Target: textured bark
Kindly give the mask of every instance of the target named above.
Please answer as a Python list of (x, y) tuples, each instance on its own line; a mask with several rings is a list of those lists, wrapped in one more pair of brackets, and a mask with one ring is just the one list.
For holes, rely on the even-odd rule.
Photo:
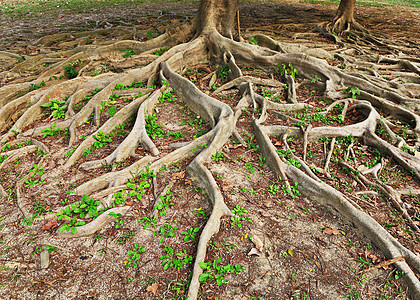
[(357, 26), (357, 22), (354, 19), (354, 12), (355, 4), (356, 0), (341, 0), (339, 7), (337, 10), (333, 23), (334, 30), (338, 31), (339, 32), (345, 31), (349, 31), (353, 25), (353, 24)]
[(238, 0), (231, 1), (229, 0), (202, 0), (200, 3), (199, 9), (197, 17), (197, 32), (201, 33), (202, 32), (208, 29), (215, 29), (224, 36), (232, 38), (235, 34), (236, 18), (236, 13), (238, 10)]

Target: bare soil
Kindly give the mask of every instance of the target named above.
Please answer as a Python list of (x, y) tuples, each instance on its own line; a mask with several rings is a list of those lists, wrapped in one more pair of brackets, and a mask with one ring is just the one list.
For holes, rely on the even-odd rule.
[[(115, 150), (135, 124), (132, 118), (121, 130), (112, 137), (112, 142), (83, 156), (64, 174), (58, 171), (68, 157), (67, 135), (38, 137), (51, 154), (45, 162), (39, 150), (7, 163), (0, 170), (0, 183), (9, 196), (0, 199), (0, 299), (184, 299), (192, 270), (191, 262), (179, 268), (170, 267), (165, 269), (163, 263), (169, 247), (175, 250), (170, 259), (194, 258), (199, 237), (211, 212), (210, 198), (185, 172), (190, 158), (162, 168), (141, 197), (127, 196), (128, 212), (117, 218), (122, 224), (113, 222), (89, 237), (69, 239), (59, 237), (56, 233), (65, 220), (53, 221), (55, 213), (83, 198), (73, 194), (74, 189), (91, 179), (113, 171), (108, 166), (86, 171), (79, 166), (88, 161), (104, 158)], [(232, 217), (223, 217), (219, 231), (208, 244), (206, 262), (220, 261), (221, 265), (241, 265), (244, 270), (226, 274), (221, 285), (210, 279), (200, 287), (199, 299), (409, 299), (407, 287), (400, 278), (402, 274), (391, 264), (372, 270), (367, 269), (387, 260), (382, 252), (351, 225), (343, 221), (331, 209), (285, 189), (279, 179), (267, 166), (255, 140), (251, 120), (258, 112), (244, 110), (238, 122), (238, 131), (247, 143), (246, 147), (232, 140), (206, 164), (221, 190), (226, 204), (232, 210), (238, 207), (247, 209), (239, 223)], [(124, 39), (147, 40), (149, 35), (157, 36), (193, 17), (198, 7), (190, 4), (173, 3), (168, 5), (142, 4), (131, 7), (100, 8), (81, 14), (62, 11), (41, 16), (28, 15), (20, 18), (9, 15), (0, 15), (0, 50), (31, 56), (46, 51), (71, 49), (78, 45), (102, 45)], [(266, 33), (280, 41), (322, 49), (329, 53), (340, 47), (321, 35), (305, 37), (319, 22), (327, 22), (333, 18), (335, 7), (321, 5), (274, 3), (250, 3), (242, 4), (240, 14), (242, 31), (245, 37), (258, 33)], [(382, 225), (403, 245), (419, 256), (419, 236), (411, 230), (407, 222), (385, 197), (363, 192), (370, 188), (360, 184), (336, 161), (331, 161), (328, 175), (317, 173), (320, 178), (347, 196)], [(187, 108), (175, 92), (174, 101), (163, 101), (155, 107), (157, 122), (165, 132), (180, 133), (184, 136), (157, 136), (153, 141), (160, 152), (160, 158), (209, 131), (211, 126)], [(420, 12), (412, 8), (357, 7), (356, 19), (369, 29), (417, 44), (420, 39)], [(376, 159), (384, 164), (378, 178), (394, 189), (419, 189), (418, 180), (391, 158), (355, 139), (353, 145), (354, 159), (358, 165), (372, 165)], [(211, 83), (218, 66), (207, 62), (187, 66), (181, 74), (205, 93), (234, 108), (240, 98), (239, 91), (233, 88), (214, 96), (214, 89), (226, 83), (219, 77)], [(329, 105), (315, 85), (309, 85), (298, 78), (299, 89), (297, 99), (321, 109)], [(26, 70), (18, 76), (6, 76), (17, 61), (6, 59), (0, 62), (1, 86), (23, 82), (38, 75), (40, 69)], [(314, 141), (308, 144), (306, 164), (323, 168), (330, 141)], [(117, 63), (111, 59), (90, 73), (121, 72), (147, 62)], [(414, 222), (420, 227), (420, 195), (407, 195), (402, 198)], [(46, 182), (23, 186), (20, 197), (16, 196), (16, 184), (32, 170), (41, 163), (44, 171), (27, 179)], [(334, 120), (334, 126), (343, 126), (363, 121), (366, 117), (361, 110), (350, 110), (343, 123)], [(285, 90), (255, 85), (255, 93), (271, 92), (273, 101), (285, 103)], [(76, 146), (98, 129), (90, 120), (79, 126)], [(153, 209), (171, 182), (169, 204), (165, 213)], [(129, 257), (136, 244), (146, 246), (136, 267), (130, 266)], [(42, 118), (24, 128), (23, 133), (53, 122), (46, 113)], [(296, 156), (302, 157), (303, 141), (289, 138), (288, 143)], [(62, 33), (71, 33), (57, 42), (37, 44), (39, 38)], [(243, 70), (244, 74), (269, 79), (274, 75), (261, 70), (250, 68)], [(0, 153), (28, 146), (23, 135), (19, 143), (13, 139)], [(134, 100), (129, 97), (125, 100), (120, 97), (114, 102), (117, 112)], [(158, 233), (165, 225), (174, 227), (175, 236), (164, 237)], [(337, 158), (349, 149), (344, 139), (336, 145)], [(104, 106), (100, 121), (101, 126), (113, 115)], [(192, 228), (198, 230), (194, 239), (186, 240), (184, 232)], [(120, 170), (136, 161), (130, 157), (115, 168)], [(157, 223), (146, 228), (143, 217), (154, 217)], [(281, 122), (276, 118), (268, 118), (265, 125), (291, 124)], [(285, 146), (279, 137), (271, 137), (279, 151)], [(135, 153), (141, 156), (148, 151), (140, 144)], [(41, 269), (41, 256), (48, 257), (48, 264)], [(400, 122), (399, 134), (410, 134), (403, 130), (407, 124)], [(133, 174), (133, 183), (140, 184), (139, 174)], [(330, 116), (338, 116), (339, 109), (331, 111)], [(326, 124), (314, 121), (313, 128)], [(24, 217), (23, 210), (27, 210), (30, 217)], [(285, 114), (291, 118), (296, 117), (294, 113)]]

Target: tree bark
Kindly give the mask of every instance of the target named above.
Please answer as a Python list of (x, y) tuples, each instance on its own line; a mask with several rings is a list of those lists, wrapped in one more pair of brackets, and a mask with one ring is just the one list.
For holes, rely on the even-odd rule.
[(238, 10), (238, 0), (201, 0), (197, 17), (197, 31), (200, 33), (209, 29), (215, 29), (221, 34), (226, 37), (232, 38), (235, 36), (236, 20), (236, 14)]
[(341, 0), (339, 7), (337, 10), (335, 17), (333, 21), (334, 27), (335, 30), (342, 31), (346, 31), (350, 30), (350, 28), (351, 24), (355, 23), (354, 16), (354, 12), (355, 4), (356, 0)]

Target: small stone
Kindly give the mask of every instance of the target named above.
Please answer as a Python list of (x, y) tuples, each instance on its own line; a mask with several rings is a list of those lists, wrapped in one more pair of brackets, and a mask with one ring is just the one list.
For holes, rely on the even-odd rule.
[(50, 256), (48, 251), (49, 250), (43, 249), (40, 255), (41, 261), (41, 269), (47, 269), (49, 267), (50, 261)]

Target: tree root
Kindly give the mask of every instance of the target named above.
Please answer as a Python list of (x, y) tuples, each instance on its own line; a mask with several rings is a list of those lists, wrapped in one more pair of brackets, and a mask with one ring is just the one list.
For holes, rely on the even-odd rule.
[[(274, 170), (284, 168), (288, 177), (295, 182), (298, 182), (299, 186), (304, 187), (301, 191), (301, 193), (320, 203), (331, 207), (343, 217), (360, 229), (368, 237), (384, 252), (388, 259), (394, 258), (401, 255), (406, 258), (406, 262), (396, 263), (396, 266), (407, 275), (404, 279), (415, 297), (420, 296), (420, 283), (408, 264), (416, 270), (420, 272), (420, 259), (413, 253), (404, 247), (387, 232), (384, 228), (368, 215), (352, 206), (342, 194), (324, 183), (314, 180), (298, 169), (289, 165), (282, 166), (278, 165), (272, 165), (270, 162), (269, 166)], [(278, 158), (275, 148), (271, 143), (262, 143), (270, 140), (262, 128), (262, 126), (256, 122), (254, 127), (260, 127), (259, 132), (267, 136), (263, 140), (257, 135), (264, 156), (266, 156), (268, 161), (283, 164)]]
[[(69, 107), (64, 121), (56, 123), (58, 128), (68, 128), (70, 133), (69, 146), (73, 146), (77, 139), (77, 128), (93, 114), (94, 123), (98, 129), (79, 145), (62, 168), (67, 171), (82, 156), (84, 149), (92, 146), (99, 131), (109, 133), (137, 111), (137, 119), (131, 132), (115, 151), (103, 159), (84, 163), (81, 167), (87, 169), (112, 164), (134, 155), (140, 141), (155, 156), (160, 153), (145, 132), (145, 116), (152, 111), (162, 91), (157, 91), (147, 98), (137, 98), (101, 126), (100, 121), (100, 103), (114, 93), (116, 84), (128, 85), (135, 81), (147, 81), (150, 86), (159, 76), (162, 83), (166, 80), (190, 109), (209, 123), (212, 128), (209, 132), (166, 155), (159, 157), (145, 156), (120, 171), (112, 171), (89, 181), (76, 188), (74, 193), (78, 195), (91, 194), (102, 202), (101, 208), (107, 208), (110, 204), (112, 194), (125, 188), (124, 184), (146, 166), (151, 171), (157, 171), (161, 166), (192, 158), (187, 170), (191, 177), (204, 187), (213, 206), (211, 215), (200, 236), (188, 295), (188, 299), (197, 299), (201, 271), (199, 263), (205, 261), (208, 242), (219, 229), (222, 217), (232, 215), (215, 180), (204, 164), (221, 149), (232, 136), (245, 143), (236, 129), (236, 124), (244, 107), (261, 108), (261, 113), (254, 112), (253, 126), (256, 139), (269, 166), (283, 180), (286, 187), (290, 188), (289, 181), (297, 183), (302, 194), (317, 202), (331, 207), (373, 241), (389, 259), (403, 256), (405, 260), (394, 263), (404, 273), (404, 277), (414, 297), (420, 298), (420, 284), (413, 270), (420, 272), (420, 259), (412, 252), (404, 247), (351, 199), (320, 180), (306, 163), (309, 142), (325, 136), (333, 138), (324, 166), (326, 175), (337, 137), (364, 137), (365, 143), (385, 152), (420, 179), (420, 166), (418, 158), (405, 152), (381, 139), (374, 133), (378, 124), (383, 124), (389, 135), (400, 145), (408, 145), (392, 131), (393, 127), (377, 113), (376, 107), (396, 118), (402, 118), (412, 126), (412, 133), (420, 134), (420, 119), (416, 112), (420, 111), (420, 100), (412, 97), (416, 88), (400, 90), (398, 82), (388, 82), (373, 75), (365, 79), (330, 66), (322, 60), (303, 54), (278, 53), (286, 51), (276, 42), (262, 37), (260, 46), (237, 42), (207, 28), (202, 32), (196, 30), (195, 18), (193, 23), (183, 25), (180, 29), (148, 42), (123, 41), (99, 47), (83, 46), (67, 51), (64, 60), (56, 59), (53, 69), (41, 73), (40, 78), (59, 72), (65, 64), (80, 58), (88, 58), (88, 66), (83, 72), (96, 65), (93, 59), (108, 58), (117, 64), (119, 60), (113, 53), (123, 49), (133, 49), (147, 63), (144, 67), (119, 74), (106, 74), (93, 78), (83, 76), (49, 87), (19, 95), (19, 90), (29, 90), (31, 83), (15, 84), (0, 89), (0, 132), (7, 131), (0, 139), (0, 144), (12, 139), (17, 135), (35, 136), (42, 133), (41, 127), (23, 132), (27, 126), (40, 116), (42, 104), (53, 98), (70, 96), (66, 103)], [(252, 83), (282, 88), (283, 83), (267, 79), (257, 79), (243, 75), (239, 66), (250, 65), (271, 72), (281, 63), (292, 63), (299, 71), (299, 75), (311, 80), (316, 74), (320, 79), (326, 95), (333, 99), (342, 96), (343, 87), (358, 87), (361, 91), (359, 99), (364, 100), (347, 99), (334, 101), (323, 114), (327, 114), (339, 103), (345, 102), (341, 121), (351, 112), (356, 111), (365, 118), (359, 123), (338, 127), (313, 127), (263, 126), (270, 113), (282, 119), (289, 118), (286, 113), (311, 106), (304, 103), (298, 103), (295, 80), (289, 75), (284, 79), (288, 85), (288, 104), (275, 103), (254, 92)], [(208, 59), (226, 63), (230, 66), (232, 80), (216, 90), (216, 94), (235, 86), (242, 96), (235, 109), (203, 93), (191, 82), (177, 74), (185, 65), (201, 62)], [(287, 136), (294, 136), (303, 140), (303, 158), (292, 156), (301, 166), (301, 170), (286, 163), (285, 159), (279, 156), (269, 137), (282, 135), (284, 147), (288, 150)], [(88, 236), (101, 229), (115, 219), (109, 213), (126, 213), (130, 207), (119, 207), (107, 211), (89, 224), (77, 228), (77, 233), (57, 232), (58, 236), (63, 238)], [(393, 201), (394, 205), (398, 204), (405, 218), (410, 219), (407, 213), (399, 203), (402, 191), (396, 191), (378, 182), (376, 186)], [(76, 114), (72, 107), (97, 86), (103, 88)], [(181, 40), (186, 43), (175, 46), (149, 63), (150, 51), (158, 47), (178, 44)], [(29, 211), (24, 203), (21, 189), (26, 176), (17, 183), (18, 206), (25, 216), (29, 218)], [(34, 139), (34, 145), (10, 153), (1, 166), (28, 151), (35, 151), (39, 146)], [(418, 73), (418, 62), (405, 59), (393, 63)], [(343, 59), (351, 61), (344, 52), (340, 53)], [(123, 63), (130, 68), (134, 59)], [(194, 34), (196, 39), (186, 42)], [(367, 183), (357, 178), (362, 186)], [(6, 192), (0, 187), (0, 196)], [(268, 48), (259, 47), (265, 43)], [(353, 151), (350, 145), (347, 152)], [(41, 166), (47, 157), (40, 161)], [(51, 56), (43, 58), (54, 60)]]
[[(65, 165), (66, 169), (70, 167), (83, 155), (84, 150), (92, 147), (95, 141), (94, 136), (97, 136), (99, 132), (107, 134), (114, 130), (116, 126), (120, 126), (138, 110), (136, 123), (131, 132), (113, 153), (100, 160), (92, 161), (87, 162), (81, 165), (82, 168), (87, 169), (97, 168), (103, 165), (110, 165), (115, 161), (117, 162), (123, 160), (130, 155), (134, 156), (134, 152), (141, 141), (146, 141), (145, 145), (149, 146), (148, 150), (157, 148), (149, 145), (151, 142), (149, 138), (146, 139), (147, 135), (145, 131), (144, 107), (143, 105), (147, 99), (153, 99), (155, 102), (162, 93), (158, 91), (149, 97), (147, 95), (137, 99), (118, 112), (114, 117), (110, 119), (95, 132), (83, 141), (68, 160)], [(157, 155), (156, 151), (151, 154)]]
[(393, 188), (383, 183), (376, 178), (376, 184), (370, 181), (364, 176), (361, 174), (356, 175), (356, 170), (347, 163), (343, 161), (339, 161), (339, 164), (350, 170), (350, 175), (355, 179), (362, 181), (364, 184), (375, 187), (381, 191), (392, 203), (395, 208), (401, 213), (404, 218), (408, 220), (408, 222), (414, 231), (418, 234), (420, 233), (419, 227), (414, 223), (412, 219), (404, 208), (400, 206), (401, 201), (400, 196)]
[(124, 215), (130, 208), (131, 207), (127, 206), (123, 207), (118, 207), (108, 210), (91, 222), (85, 225), (77, 227), (77, 232), (73, 234), (74, 233), (62, 231), (57, 230), (57, 236), (61, 238), (74, 238), (85, 237), (91, 235), (105, 227), (106, 225), (115, 220), (115, 216), (109, 215), (112, 213)]

